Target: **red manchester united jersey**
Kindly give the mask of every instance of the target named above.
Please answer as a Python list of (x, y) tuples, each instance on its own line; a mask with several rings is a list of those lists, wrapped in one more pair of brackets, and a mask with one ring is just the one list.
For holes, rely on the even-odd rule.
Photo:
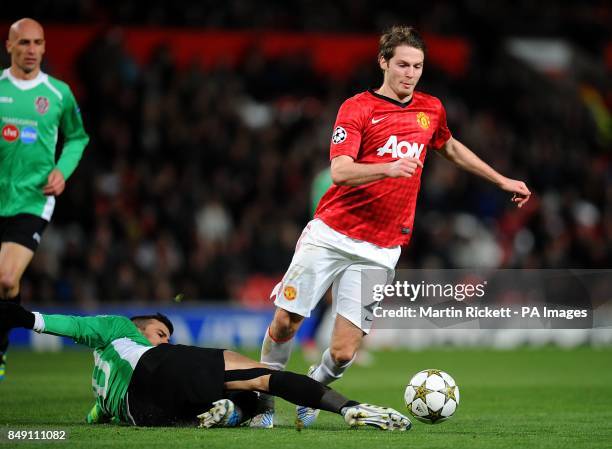
[[(418, 158), (424, 162), (428, 148), (439, 149), (452, 137), (447, 125), (445, 109), (438, 98), (415, 91), (410, 102), (404, 104), (369, 90), (346, 100), (339, 110), (333, 132), (330, 150), (330, 159), (343, 155), (351, 156), (358, 163), (368, 164), (392, 162), (400, 158), (411, 157)], [(370, 242), (383, 247), (390, 247), (407, 244), (411, 237), (422, 169), (418, 167), (414, 175), (408, 178), (386, 178), (359, 186), (344, 186), (332, 185), (320, 201), (315, 216), (337, 231), (353, 238)]]

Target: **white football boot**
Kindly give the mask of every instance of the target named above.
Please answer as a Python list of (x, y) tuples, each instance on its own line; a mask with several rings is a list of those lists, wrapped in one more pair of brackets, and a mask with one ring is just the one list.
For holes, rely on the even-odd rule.
[(248, 425), (253, 428), (271, 429), (274, 425), (274, 396), (269, 395), (264, 393), (259, 393), (260, 401), (261, 401), (260, 410), (263, 409), (263, 411), (252, 418), (251, 419)]
[(393, 431), (394, 430), (405, 431), (411, 429), (411, 423), (408, 418), (392, 408), (383, 407), (367, 404), (360, 404), (353, 406), (344, 408), (342, 414), (347, 424), (352, 427), (370, 426), (385, 430)]
[(240, 414), (231, 400), (227, 399), (222, 399), (217, 401), (213, 402), (213, 407), (209, 410), (197, 416), (199, 420), (199, 428), (224, 427), (237, 427), (240, 423)]
[(249, 423), (249, 427), (256, 428), (270, 429), (274, 427), (274, 410), (267, 410), (260, 414), (253, 417)]
[[(296, 424), (298, 428), (311, 426), (316, 420), (321, 410), (303, 406), (299, 406), (299, 404), (296, 408)], [(317, 365), (312, 365), (309, 369), (307, 373), (308, 377), (312, 377), (312, 373), (317, 369)]]

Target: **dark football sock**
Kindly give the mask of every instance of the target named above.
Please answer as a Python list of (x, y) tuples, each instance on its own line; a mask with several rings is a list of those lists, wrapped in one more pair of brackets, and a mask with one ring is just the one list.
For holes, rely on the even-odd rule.
[[(5, 353), (7, 351), (9, 344), (9, 339), (10, 329), (0, 328), (0, 355)], [(15, 297), (6, 299), (0, 299), (0, 301), (6, 301), (17, 304), (21, 304), (21, 298), (19, 293)]]
[(340, 413), (343, 407), (358, 404), (354, 401), (351, 401), (339, 393), (320, 383), (306, 376), (290, 372), (276, 371), (270, 372), (269, 389), (269, 393), (282, 398), (295, 404), (328, 411), (335, 413)]
[(260, 413), (260, 401), (258, 393), (253, 391), (226, 391), (224, 397), (233, 401), (236, 407), (238, 407), (241, 416), (240, 423), (244, 422)]
[(7, 351), (9, 343), (9, 331), (2, 330), (2, 335), (0, 335), (0, 357)]

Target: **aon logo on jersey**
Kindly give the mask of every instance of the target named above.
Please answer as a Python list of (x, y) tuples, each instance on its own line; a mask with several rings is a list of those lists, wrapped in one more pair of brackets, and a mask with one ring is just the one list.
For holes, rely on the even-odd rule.
[(414, 143), (410, 143), (406, 141), (402, 141), (398, 142), (397, 136), (391, 135), (385, 145), (377, 149), (377, 155), (382, 157), (389, 152), (393, 158), (419, 158), (424, 147), (424, 144)]

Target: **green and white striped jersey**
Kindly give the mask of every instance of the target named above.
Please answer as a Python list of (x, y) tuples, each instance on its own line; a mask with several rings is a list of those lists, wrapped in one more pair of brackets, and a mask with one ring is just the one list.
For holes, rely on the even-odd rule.
[[(89, 140), (84, 128), (77, 103), (68, 85), (42, 72), (33, 80), (21, 80), (12, 76), (8, 68), (0, 73), (0, 216), (13, 216), (20, 213), (29, 213), (50, 221), (55, 205), (55, 197), (44, 195), (42, 190), (47, 181), (48, 175), (54, 168), (58, 168), (66, 180), (73, 173)], [(56, 165), (56, 147), (59, 130), (63, 134), (64, 143), (60, 157)]]
[(33, 330), (40, 333), (70, 337), (77, 343), (87, 345), (94, 350), (94, 368), (92, 378), (92, 386), (97, 405), (106, 416), (119, 418), (122, 422), (131, 423), (126, 401), (126, 395), (133, 372), (140, 357), (153, 346), (139, 331), (132, 321), (125, 317), (113, 316), (80, 317), (76, 316), (42, 314), (35, 312), (35, 322)]

